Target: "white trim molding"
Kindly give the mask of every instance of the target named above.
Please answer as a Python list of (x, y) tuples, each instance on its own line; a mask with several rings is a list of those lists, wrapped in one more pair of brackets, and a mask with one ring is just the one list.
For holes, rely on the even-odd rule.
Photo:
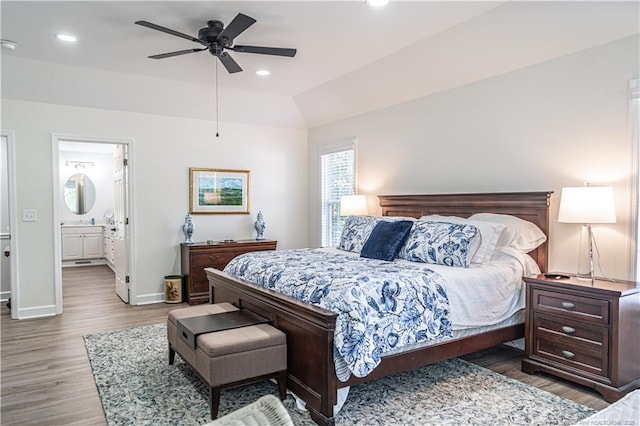
[[(55, 305), (46, 305), (44, 306), (32, 307), (26, 308), (22, 308), (18, 309), (18, 317), (20, 320), (47, 317), (58, 315), (57, 314)], [(13, 298), (12, 300), (12, 311), (13, 309)]]
[(53, 200), (54, 258), (54, 278), (55, 314), (61, 314), (63, 310), (62, 271), (61, 239), (60, 216), (59, 208), (60, 204), (59, 177), (60, 172), (59, 147), (61, 141), (123, 145), (127, 145), (129, 171), (128, 176), (128, 189), (127, 193), (129, 210), (129, 237), (127, 250), (130, 285), (129, 289), (130, 293), (129, 304), (134, 305), (138, 304), (136, 294), (135, 263), (135, 249), (134, 245), (135, 237), (135, 220), (133, 196), (134, 181), (133, 139), (121, 139), (106, 137), (94, 137), (52, 133), (51, 138), (52, 142)]
[(631, 194), (629, 230), (629, 241), (630, 263), (629, 267), (634, 281), (640, 281), (640, 205), (640, 115), (640, 79), (634, 79), (629, 82), (630, 93), (629, 110), (629, 135), (631, 156), (631, 169), (632, 171), (630, 179)]
[(139, 295), (136, 299), (136, 304), (139, 305), (143, 305), (159, 303), (164, 303), (165, 301), (165, 294), (163, 293), (153, 293), (151, 294)]
[(16, 148), (15, 135), (14, 131), (6, 130), (0, 130), (0, 136), (7, 139), (8, 194), (9, 200), (9, 223), (11, 235), (9, 244), (11, 253), (10, 258), (10, 296), (12, 300), (11, 307), (11, 319), (20, 319), (19, 311), (20, 301), (19, 283), (18, 254), (18, 220), (17, 197), (16, 174), (16, 158), (15, 154)]

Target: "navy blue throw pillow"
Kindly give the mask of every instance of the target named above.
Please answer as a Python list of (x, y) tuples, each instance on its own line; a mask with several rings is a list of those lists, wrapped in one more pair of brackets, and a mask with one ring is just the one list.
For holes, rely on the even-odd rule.
[(362, 257), (389, 261), (393, 261), (397, 256), (401, 248), (408, 236), (414, 222), (406, 220), (400, 221), (382, 221), (377, 224), (372, 231), (369, 237), (362, 248), (360, 256)]

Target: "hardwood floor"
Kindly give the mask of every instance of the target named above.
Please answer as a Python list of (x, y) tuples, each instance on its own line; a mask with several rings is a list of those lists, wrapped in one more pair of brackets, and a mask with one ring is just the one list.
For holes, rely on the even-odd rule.
[[(63, 268), (64, 314), (54, 317), (19, 321), (11, 320), (9, 310), (4, 306), (0, 307), (1, 354), (0, 379), (0, 423), (4, 426), (19, 425), (105, 425), (106, 423), (84, 345), (83, 336), (90, 333), (164, 322), (169, 311), (186, 304), (158, 304), (139, 306), (125, 305), (115, 294), (113, 273), (106, 265), (77, 268)], [(602, 409), (608, 405), (598, 394), (589, 389), (542, 374), (528, 375), (520, 371), (521, 351), (507, 347), (499, 347), (465, 356), (465, 359), (515, 379), (596, 409)]]
[(1, 396), (0, 423), (4, 426), (15, 425), (106, 425), (101, 404), (93, 378), (84, 343), (83, 336), (91, 333), (164, 322), (170, 310), (187, 305), (175, 304), (158, 304), (135, 306), (124, 304), (115, 294), (114, 274), (106, 265), (74, 268), (63, 268), (63, 314), (55, 317), (17, 321), (10, 319), (10, 312), (5, 306), (1, 307), (1, 363), (0, 372)]

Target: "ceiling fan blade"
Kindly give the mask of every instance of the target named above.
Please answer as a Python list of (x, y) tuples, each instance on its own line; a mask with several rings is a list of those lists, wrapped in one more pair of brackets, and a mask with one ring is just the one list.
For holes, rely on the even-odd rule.
[(240, 72), (243, 70), (230, 55), (225, 52), (222, 52), (218, 57), (222, 63), (229, 73), (235, 73)]
[(238, 13), (234, 19), (229, 23), (217, 37), (217, 40), (221, 41), (225, 38), (230, 44), (237, 36), (248, 28), (256, 22), (256, 20), (248, 16), (241, 13)]
[(245, 46), (238, 45), (227, 48), (237, 52), (248, 53), (252, 53), (281, 56), (292, 57), (296, 55), (297, 51), (296, 49), (286, 48), (260, 47), (262, 46)]
[(203, 48), (201, 49), (190, 49), (172, 52), (154, 55), (148, 57), (148, 58), (155, 59), (161, 59), (176, 56), (207, 50), (207, 48)]
[(204, 45), (205, 43), (200, 40), (199, 39), (189, 35), (164, 27), (145, 21), (137, 21), (134, 23), (151, 29), (159, 31), (179, 37), (192, 41), (199, 43)]

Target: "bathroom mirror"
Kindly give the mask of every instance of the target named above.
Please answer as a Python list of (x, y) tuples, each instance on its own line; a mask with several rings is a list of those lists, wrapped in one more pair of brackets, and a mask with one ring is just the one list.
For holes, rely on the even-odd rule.
[(95, 187), (91, 179), (87, 176), (83, 174), (73, 174), (67, 181), (64, 187), (64, 195), (65, 203), (71, 212), (78, 214), (86, 214), (93, 206), (95, 202)]

